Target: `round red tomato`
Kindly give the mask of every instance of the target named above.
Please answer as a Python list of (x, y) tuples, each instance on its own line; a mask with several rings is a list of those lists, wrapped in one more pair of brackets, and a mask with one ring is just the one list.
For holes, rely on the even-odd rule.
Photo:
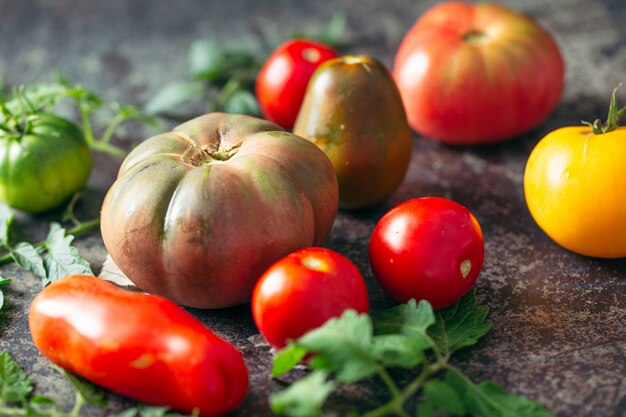
[(468, 209), (457, 203), (447, 199), (435, 197), (425, 197), (411, 200), (398, 205), (383, 216), (374, 229), (369, 246), (370, 259), (373, 272), (381, 286), (399, 302), (405, 302), (411, 299), (425, 299), (435, 308), (442, 308), (451, 305), (472, 288), (482, 268), (484, 256), (484, 247), (482, 231), (477, 221)]
[(402, 41), (395, 59), (394, 75), (405, 106), (409, 123), (414, 130), (428, 137), (454, 144), (478, 144), (500, 141), (522, 134), (539, 124), (557, 105), (562, 91), (564, 78), (564, 64), (558, 47), (551, 35), (529, 17), (498, 5), (486, 3), (472, 4), (461, 2), (445, 2), (427, 11), (415, 24)]
[(271, 54), (260, 71), (256, 81), (256, 94), (262, 111), (267, 119), (276, 123), (286, 129), (291, 129), (294, 125), (306, 91), (307, 86), (312, 75), (319, 65), (328, 60), (340, 56), (337, 52), (326, 45), (308, 40), (295, 39), (282, 44)]
[(254, 320), (260, 332), (273, 347), (279, 349), (285, 346), (288, 340), (295, 340), (307, 332), (322, 325), (330, 318), (340, 316), (346, 309), (353, 309), (360, 313), (367, 313), (369, 308), (367, 291), (364, 279), (354, 264), (343, 256), (329, 249), (314, 247), (293, 252), (275, 263), (262, 275), (255, 287), (252, 297), (252, 309)]

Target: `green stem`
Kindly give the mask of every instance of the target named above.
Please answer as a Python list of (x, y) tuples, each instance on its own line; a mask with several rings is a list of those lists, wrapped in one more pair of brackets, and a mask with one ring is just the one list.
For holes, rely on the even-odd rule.
[(94, 141), (89, 144), (91, 148), (104, 153), (123, 159), (128, 155), (127, 151), (121, 148), (106, 142)]
[(70, 412), (70, 416), (77, 417), (81, 416), (79, 415), (80, 411), (84, 403), (84, 399), (82, 395), (77, 391), (76, 394), (76, 398), (74, 406)]
[(104, 144), (108, 144), (110, 141), (115, 131), (119, 126), (122, 123), (127, 119), (120, 114), (117, 114), (108, 125), (101, 138), (96, 142)]
[(85, 139), (90, 146), (95, 142), (95, 140), (91, 125), (89, 118), (90, 118), (91, 111), (88, 106), (84, 103), (78, 100), (79, 107), (79, 111), (81, 118), (82, 122), (82, 126)]
[(23, 408), (22, 408), (1, 407), (0, 408), (0, 415), (9, 417), (12, 416), (26, 416), (27, 414), (27, 410)]

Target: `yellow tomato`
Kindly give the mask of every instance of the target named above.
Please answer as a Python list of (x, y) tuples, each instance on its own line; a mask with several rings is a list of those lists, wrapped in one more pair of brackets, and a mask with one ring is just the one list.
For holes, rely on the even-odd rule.
[(550, 133), (539, 142), (531, 154), (527, 163), (524, 178), (525, 198), (532, 216), (544, 232), (560, 245), (574, 252), (592, 257), (617, 258), (626, 256), (626, 127), (616, 127), (617, 113), (613, 129), (604, 133), (589, 126), (561, 128)]

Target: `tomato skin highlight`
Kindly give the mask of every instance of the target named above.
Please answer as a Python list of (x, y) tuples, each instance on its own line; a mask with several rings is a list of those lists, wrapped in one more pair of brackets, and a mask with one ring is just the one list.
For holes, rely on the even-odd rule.
[(51, 284), (35, 297), (29, 312), (29, 326), (35, 346), (52, 362), (95, 383), (124, 396), (153, 405), (166, 406), (183, 413), (191, 413), (196, 407), (202, 417), (223, 415), (236, 408), (245, 396), (248, 385), (248, 373), (241, 354), (230, 344), (219, 337), (184, 310), (163, 297), (125, 291), (105, 281), (89, 276), (69, 276)]
[(461, 2), (444, 2), (435, 6), (422, 15), (404, 38), (396, 55), (393, 72), (405, 106), (409, 123), (414, 130), (427, 137), (451, 144), (484, 144), (506, 140), (526, 132), (541, 123), (558, 104), (564, 84), (564, 64), (559, 48), (550, 33), (526, 16), (498, 5), (486, 3), (472, 4)]
[(305, 94), (307, 86), (312, 75), (319, 65), (328, 60), (339, 56), (338, 52), (328, 46), (318, 42), (301, 39), (295, 39), (286, 42), (279, 46), (268, 58), (258, 75), (255, 87), (261, 110), (266, 118), (286, 129), (293, 128)]
[(254, 320), (260, 332), (275, 349), (283, 348), (289, 340), (295, 340), (307, 332), (322, 325), (330, 318), (340, 316), (346, 309), (353, 309), (360, 313), (367, 313), (369, 309), (367, 289), (362, 275), (352, 262), (336, 252), (325, 248), (313, 247), (293, 252), (275, 263), (263, 274), (256, 284), (252, 297), (252, 309)]
[(429, 301), (434, 308), (442, 308), (453, 304), (473, 287), (482, 268), (484, 257), (483, 235), (479, 224), (469, 210), (457, 203), (447, 199), (436, 197), (424, 197), (407, 201), (395, 207), (385, 214), (374, 228), (370, 242), (369, 251), (372, 270), (379, 283), (396, 301), (404, 303), (411, 299)]
[(569, 250), (582, 255), (601, 258), (617, 258), (626, 257), (626, 193), (626, 177), (624, 173), (624, 161), (626, 157), (626, 127), (619, 127), (613, 131), (594, 135), (588, 126), (572, 126), (558, 129), (551, 132), (538, 142), (528, 159), (524, 175), (524, 188), (527, 205), (532, 216), (542, 230), (557, 243)]

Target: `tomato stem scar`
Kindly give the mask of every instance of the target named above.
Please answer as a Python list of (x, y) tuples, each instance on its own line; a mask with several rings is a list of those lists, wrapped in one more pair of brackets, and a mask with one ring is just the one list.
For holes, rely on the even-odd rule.
[(462, 276), (464, 279), (468, 276), (472, 266), (471, 262), (469, 259), (465, 259), (460, 265), (460, 269)]

